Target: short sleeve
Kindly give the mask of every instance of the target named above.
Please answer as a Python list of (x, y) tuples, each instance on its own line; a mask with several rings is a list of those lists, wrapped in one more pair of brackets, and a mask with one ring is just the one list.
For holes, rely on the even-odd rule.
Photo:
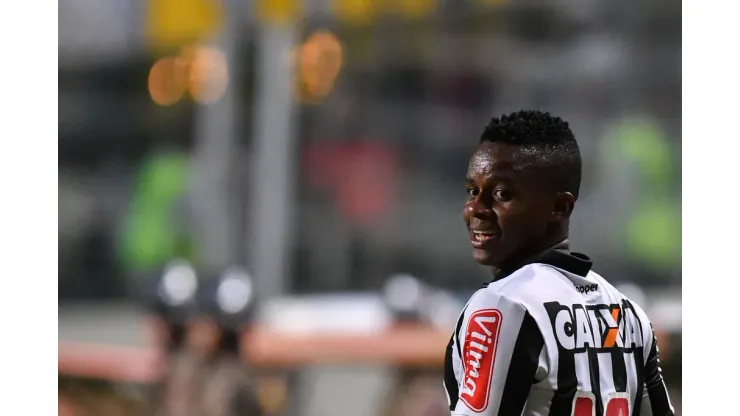
[(544, 339), (536, 322), (524, 306), (502, 295), (486, 291), (480, 291), (466, 308), (458, 341), (462, 347), (463, 375), (460, 383), (457, 403), (452, 416), (487, 416), (521, 414), (540, 365), (540, 355), (544, 346)]

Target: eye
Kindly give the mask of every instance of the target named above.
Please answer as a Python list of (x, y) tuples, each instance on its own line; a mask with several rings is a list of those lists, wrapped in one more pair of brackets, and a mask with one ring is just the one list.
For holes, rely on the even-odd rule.
[(504, 201), (510, 200), (511, 196), (510, 192), (507, 191), (502, 189), (496, 189), (493, 193), (493, 195), (496, 199)]
[(467, 185), (465, 186), (466, 192), (469, 196), (474, 196), (478, 195), (479, 191), (474, 187), (470, 185)]

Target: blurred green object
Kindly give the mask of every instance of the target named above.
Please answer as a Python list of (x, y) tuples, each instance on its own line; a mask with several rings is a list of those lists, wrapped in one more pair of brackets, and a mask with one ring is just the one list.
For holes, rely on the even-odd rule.
[(189, 168), (188, 155), (183, 152), (169, 149), (155, 152), (145, 160), (137, 178), (124, 226), (119, 249), (119, 257), (123, 266), (129, 271), (150, 270), (162, 266), (171, 259), (176, 257), (194, 261), (193, 245), (186, 231), (181, 206), (186, 193)]
[(653, 190), (669, 189), (673, 175), (673, 166), (671, 152), (671, 146), (667, 138), (657, 124), (645, 118), (632, 119), (619, 126), (615, 136), (622, 153), (638, 165), (644, 183)]
[(639, 185), (635, 190), (638, 199), (633, 212), (625, 225), (624, 237), (628, 253), (632, 258), (637, 259), (658, 270), (665, 270), (680, 264), (681, 252), (681, 212), (680, 195), (677, 199), (672, 193), (675, 167), (670, 143), (658, 124), (647, 118), (641, 117), (626, 120), (617, 127), (607, 145), (612, 155), (619, 155), (636, 167), (639, 179)]
[(658, 269), (670, 268), (680, 263), (681, 249), (681, 225), (680, 204), (664, 199), (653, 199), (648, 197), (638, 208), (629, 221), (626, 228), (626, 237), (631, 256), (639, 259)]

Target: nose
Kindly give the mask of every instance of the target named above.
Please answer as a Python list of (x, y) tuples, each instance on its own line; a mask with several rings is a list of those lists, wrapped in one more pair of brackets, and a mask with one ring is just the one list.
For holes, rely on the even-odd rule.
[(480, 195), (474, 199), (469, 201), (465, 204), (464, 211), (464, 216), (469, 219), (472, 218), (476, 218), (482, 220), (486, 220), (490, 219), (494, 216), (494, 212), (488, 205), (484, 203), (480, 199)]

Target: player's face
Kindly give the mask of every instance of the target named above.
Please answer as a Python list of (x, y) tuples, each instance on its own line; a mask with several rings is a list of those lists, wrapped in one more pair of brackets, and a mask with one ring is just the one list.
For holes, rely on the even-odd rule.
[(517, 148), (506, 144), (484, 143), (479, 146), (471, 157), (467, 173), (467, 198), (464, 208), (464, 220), (469, 231), (474, 259), (479, 263), (500, 268), (514, 260), (538, 252), (547, 233), (548, 221), (550, 217), (552, 203), (542, 185), (542, 178), (538, 181), (536, 170), (524, 163), (525, 159), (518, 154)]

